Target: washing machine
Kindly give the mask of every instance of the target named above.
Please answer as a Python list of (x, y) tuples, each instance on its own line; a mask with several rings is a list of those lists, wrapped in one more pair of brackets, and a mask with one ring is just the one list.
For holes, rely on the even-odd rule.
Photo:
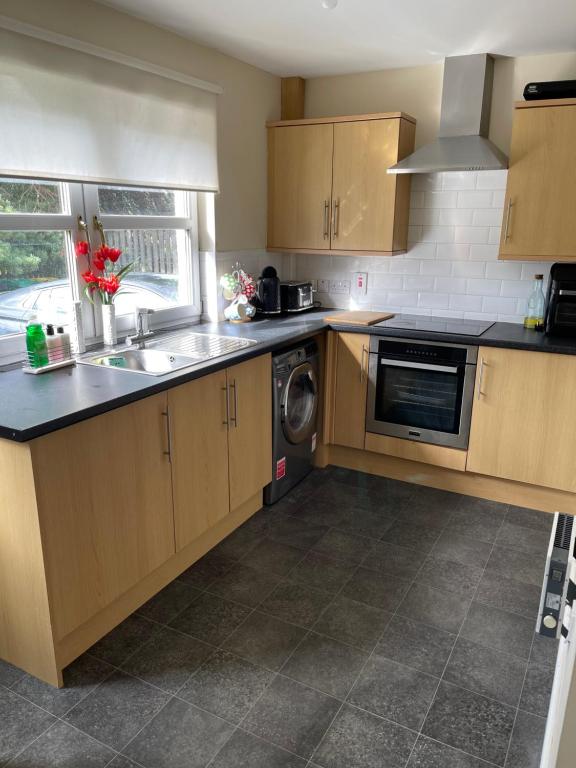
[(312, 469), (317, 437), (317, 424), (319, 404), (319, 367), (320, 363), (318, 345), (313, 339), (292, 348), (280, 351), (272, 356), (273, 458), (272, 481), (264, 490), (264, 502), (269, 505), (275, 503), (308, 474)]

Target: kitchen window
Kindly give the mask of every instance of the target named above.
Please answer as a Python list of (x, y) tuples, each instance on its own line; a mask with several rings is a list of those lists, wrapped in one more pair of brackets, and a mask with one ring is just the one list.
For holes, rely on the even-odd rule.
[[(76, 257), (74, 247), (76, 241), (88, 237), (94, 250), (100, 246), (103, 235), (108, 245), (122, 249), (121, 264), (134, 261), (134, 267), (123, 283), (125, 291), (117, 297), (117, 325), (120, 336), (134, 327), (133, 315), (136, 307), (155, 309), (153, 326), (160, 327), (196, 319), (200, 316), (198, 260), (196, 193), (179, 191), (8, 179), (0, 179), (0, 365), (22, 357), (24, 327), (34, 314), (40, 322), (64, 325), (70, 324), (72, 301), (81, 300), (84, 333), (88, 343), (97, 341), (101, 335), (100, 312), (84, 298), (81, 274), (87, 267), (86, 259)], [(86, 232), (79, 230), (79, 219), (86, 223)]]

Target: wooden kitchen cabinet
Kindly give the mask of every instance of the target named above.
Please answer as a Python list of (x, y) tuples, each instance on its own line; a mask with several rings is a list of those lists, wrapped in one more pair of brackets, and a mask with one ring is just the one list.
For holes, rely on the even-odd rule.
[(271, 356), (264, 355), (169, 390), (168, 401), (170, 425), (176, 547), (179, 552), (256, 494), (271, 481), (272, 430), (271, 419)]
[(410, 190), (410, 175), (387, 175), (387, 168), (412, 152), (414, 145), (415, 119), (401, 113), (382, 114), (268, 123), (269, 158), (268, 193), (268, 249), (298, 252), (369, 255), (395, 253), (406, 249)]
[(572, 407), (576, 400), (576, 356), (480, 347), (478, 360), (476, 388), (466, 469), (472, 472), (576, 493), (576, 408)]
[(57, 641), (79, 626), (167, 560), (175, 553), (171, 471), (167, 453), (166, 394), (160, 394), (82, 422), (34, 440), (30, 445), (36, 490), (36, 495), (53, 629)]
[(576, 99), (564, 99), (553, 101), (518, 102), (514, 113), (513, 128), (499, 257), (503, 259), (538, 260), (576, 260), (576, 219), (574, 212), (576, 205)]
[(338, 445), (360, 449), (364, 449), (369, 352), (369, 335), (356, 333), (338, 333), (337, 337), (335, 355), (333, 429), (332, 442)]

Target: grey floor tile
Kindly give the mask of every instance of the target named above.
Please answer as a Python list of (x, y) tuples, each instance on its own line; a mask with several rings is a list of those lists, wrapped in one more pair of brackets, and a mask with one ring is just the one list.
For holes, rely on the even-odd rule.
[(372, 657), (362, 672), (348, 697), (348, 702), (373, 713), (415, 730), (419, 730), (424, 720), (437, 688), (439, 682), (437, 678), (380, 657)]
[(212, 550), (181, 574), (177, 579), (201, 590), (208, 587), (217, 578), (225, 573), (235, 561), (235, 559), (230, 558), (219, 552)]
[(450, 562), (433, 554), (427, 557), (416, 576), (416, 581), (425, 585), (431, 587), (472, 599), (482, 576), (483, 568), (471, 565), (465, 565), (458, 562)]
[(249, 608), (223, 599), (217, 596), (209, 594), (204, 594), (170, 623), (172, 627), (210, 644), (217, 645), (224, 641), (242, 622), (251, 613)]
[(314, 761), (320, 766), (327, 768), (404, 768), (417, 735), (406, 728), (346, 704), (335, 719), (314, 756)]
[(419, 736), (415, 747), (406, 768), (488, 768), (488, 764), (484, 761), (460, 751), (422, 736)]
[(558, 654), (559, 642), (554, 638), (549, 638), (539, 634), (535, 633), (530, 657), (530, 661), (537, 664), (555, 667), (557, 655)]
[(520, 697), (526, 671), (526, 662), (518, 658), (491, 648), (486, 648), (461, 637), (457, 641), (444, 675), (444, 680), (459, 686), (516, 707)]
[(533, 619), (535, 621), (538, 615), (541, 587), (505, 577), (499, 573), (486, 570), (481, 580), (475, 598), (479, 602)]
[(364, 568), (358, 568), (346, 584), (342, 591), (341, 595), (387, 611), (393, 611), (398, 607), (408, 590), (410, 582), (387, 575), (373, 572)]
[(211, 764), (209, 768), (306, 768), (307, 761), (267, 742), (251, 734), (238, 729), (217, 755)]
[(311, 525), (324, 525), (328, 527), (338, 529), (341, 525), (345, 525), (349, 512), (344, 505), (334, 505), (314, 495), (312, 495), (303, 505), (294, 507), (290, 511), (290, 515)]
[(278, 519), (275, 521), (268, 532), (267, 537), (271, 540), (281, 544), (285, 544), (307, 550), (313, 547), (322, 537), (328, 530), (327, 526), (318, 524), (314, 525), (297, 518), (286, 515), (279, 515)]
[(62, 722), (57, 722), (14, 759), (9, 765), (15, 768), (67, 768), (81, 767), (86, 768), (104, 768), (109, 765), (115, 753), (107, 747), (99, 743), (83, 733)]
[(429, 553), (438, 538), (442, 529), (420, 525), (398, 519), (385, 533), (381, 540), (396, 544), (425, 553)]
[(344, 698), (352, 686), (368, 657), (367, 653), (343, 644), (333, 639), (312, 633), (299, 645), (281, 669), (281, 673), (296, 680), (340, 699)]
[(442, 681), (422, 729), (423, 734), (472, 755), (494, 763), (499, 766), (503, 766), (512, 730), (516, 710), (504, 704), (446, 683)]
[(122, 665), (122, 669), (132, 675), (160, 688), (169, 693), (176, 693), (189, 677), (213, 651), (212, 647), (195, 638), (166, 627), (152, 637), (150, 641), (146, 644)]
[(59, 689), (29, 675), (25, 675), (20, 681), (13, 686), (12, 690), (27, 698), (35, 704), (57, 716), (62, 716), (86, 696), (113, 671), (113, 668), (104, 662), (85, 654), (70, 665), (64, 671), (64, 687)]
[(152, 635), (160, 630), (161, 626), (133, 613), (124, 621), (89, 649), (88, 653), (114, 666), (118, 666), (149, 640)]
[(462, 495), (423, 486), (417, 486), (414, 493), (405, 507), (399, 519), (418, 525), (439, 528), (446, 527), (452, 515), (458, 508), (462, 499)]
[(12, 686), (16, 682), (23, 677), (26, 673), (17, 667), (7, 662), (0, 659), (0, 684), (8, 688)]
[[(139, 768), (133, 761), (126, 757), (122, 755), (117, 755), (112, 761), (107, 768)], [(75, 768), (75, 766), (70, 766), (70, 768)]]
[(244, 729), (303, 758), (309, 758), (322, 738), (340, 707), (340, 701), (281, 676), (278, 676), (255, 705), (243, 722)]
[(549, 666), (536, 664), (537, 663), (529, 662), (519, 706), (521, 709), (536, 715), (546, 718), (548, 713), (554, 673), (554, 669)]
[(326, 555), (330, 557), (356, 565), (365, 557), (367, 553), (374, 545), (374, 540), (370, 538), (358, 536), (347, 532), (334, 529), (329, 529), (313, 546), (313, 551)]
[(394, 616), (386, 628), (381, 639), (377, 644), (374, 653), (378, 655), (440, 678), (455, 642), (456, 636), (439, 629), (413, 621), (400, 616)]
[(226, 649), (254, 663), (273, 670), (279, 669), (306, 633), (306, 630), (262, 613), (255, 612), (251, 614), (241, 626), (223, 644)]
[(311, 495), (312, 504), (317, 501), (323, 504), (331, 506), (336, 509), (343, 509), (347, 511), (354, 507), (372, 511), (379, 511), (382, 505), (377, 491), (372, 488), (364, 487), (358, 485), (354, 486), (346, 482), (342, 483), (337, 480), (330, 478), (319, 488)]
[(466, 616), (470, 603), (467, 598), (428, 587), (421, 584), (413, 584), (398, 608), (398, 614), (413, 620), (424, 623), (453, 634), (458, 633)]
[(506, 762), (506, 768), (540, 768), (540, 759), (546, 724), (546, 719), (519, 710), (517, 716)]
[(0, 765), (4, 765), (11, 758), (29, 744), (55, 722), (55, 718), (51, 715), (6, 689), (0, 687)]
[(172, 699), (160, 712), (137, 736), (124, 750), (126, 754), (147, 768), (203, 768), (226, 742), (233, 730), (233, 726), (214, 716), (180, 700)]
[(120, 751), (161, 708), (167, 701), (169, 696), (139, 680), (120, 672), (115, 672), (106, 681), (105, 685), (99, 687), (83, 700), (64, 717), (68, 722), (104, 744)]
[(342, 518), (338, 526), (341, 530), (348, 531), (357, 535), (371, 537), (377, 539), (384, 535), (387, 530), (392, 526), (396, 519), (392, 512), (386, 509), (379, 503), (367, 506), (359, 506), (358, 503), (354, 506), (346, 507), (346, 513)]
[(545, 558), (549, 542), (550, 535), (548, 531), (518, 525), (507, 520), (500, 530), (496, 541), (499, 546), (515, 549)]
[(530, 652), (534, 630), (534, 622), (527, 618), (491, 607), (477, 602), (473, 602), (461, 632), (462, 637), (484, 646), (491, 647), (511, 654), (523, 659), (528, 659)]
[(145, 603), (138, 609), (137, 613), (146, 618), (163, 624), (167, 624), (194, 601), (201, 593), (199, 590), (184, 582), (176, 580), (169, 584), (156, 595)]
[(244, 562), (239, 562), (234, 565), (224, 574), (217, 579), (208, 587), (208, 591), (221, 597), (251, 607), (255, 607), (267, 597), (279, 582), (281, 577), (269, 572), (258, 570), (248, 565)]
[(333, 601), (322, 614), (314, 626), (314, 631), (371, 652), (391, 618), (392, 614), (382, 610), (342, 596), (336, 596)]
[(253, 515), (242, 525), (242, 529), (253, 532), (265, 537), (280, 515), (277, 505), (273, 506), (264, 506)]
[(227, 720), (237, 723), (241, 720), (255, 701), (262, 693), (272, 678), (273, 673), (223, 650), (216, 650), (204, 663), (200, 669), (193, 675), (179, 693), (180, 697)]
[(301, 584), (286, 581), (279, 584), (264, 602), (260, 605), (260, 610), (275, 616), (286, 621), (306, 627), (312, 626), (333, 597), (328, 593), (308, 588)]
[(387, 542), (382, 541), (375, 544), (368, 553), (362, 563), (362, 567), (381, 573), (412, 581), (421, 566), (422, 560), (422, 555), (418, 551)]
[(512, 579), (541, 588), (544, 574), (545, 564), (545, 557), (536, 557), (532, 554), (512, 549), (495, 545), (486, 566), (487, 571), (497, 573), (506, 578)]
[(275, 574), (281, 576), (288, 574), (302, 559), (304, 555), (304, 550), (286, 544), (282, 544), (265, 539), (248, 552), (244, 557), (241, 562), (257, 570), (260, 570), (270, 574)]
[(553, 523), (554, 515), (550, 513), (531, 509), (523, 507), (510, 506), (507, 517), (509, 522), (526, 527), (545, 531), (550, 534)]
[(290, 578), (313, 588), (325, 591), (333, 594), (339, 591), (344, 584), (355, 571), (355, 567), (346, 561), (338, 560), (316, 552), (309, 552), (291, 573)]
[(265, 535), (242, 525), (234, 531), (217, 545), (212, 551), (232, 560), (239, 560), (243, 557), (261, 541)]
[(507, 506), (496, 502), (486, 501), (469, 497), (466, 505), (455, 511), (446, 529), (458, 534), (492, 544), (496, 539), (505, 517)]
[(464, 536), (447, 529), (441, 535), (433, 547), (431, 555), (452, 562), (461, 564), (465, 566), (473, 566), (479, 568), (484, 568), (489, 558), (492, 547), (492, 545), (480, 540)]

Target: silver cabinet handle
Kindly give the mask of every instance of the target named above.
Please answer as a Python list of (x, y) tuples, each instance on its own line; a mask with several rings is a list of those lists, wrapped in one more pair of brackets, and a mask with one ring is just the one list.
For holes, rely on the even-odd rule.
[(328, 239), (329, 235), (330, 215), (330, 203), (329, 199), (324, 200), (323, 219), (323, 235), (324, 239)]
[(226, 414), (225, 418), (222, 423), (224, 425), (228, 426), (229, 424), (229, 405), (228, 388), (228, 386), (221, 387), (222, 392), (226, 393), (225, 394), (225, 408)]
[(511, 196), (508, 201), (507, 208), (504, 239), (506, 243), (510, 238), (510, 225), (511, 215), (513, 203)]
[(234, 395), (233, 399), (234, 405), (234, 415), (230, 417), (230, 421), (234, 423), (234, 427), (237, 428), (238, 426), (238, 416), (237, 393), (237, 384), (235, 380), (230, 384), (230, 388), (233, 389)]
[(478, 386), (477, 395), (477, 399), (480, 400), (481, 396), (485, 395), (483, 388), (484, 370), (486, 364), (484, 358), (481, 358), (480, 363), (480, 368)]
[(365, 355), (368, 354), (368, 350), (365, 345), (362, 346), (361, 361), (360, 378), (360, 382), (363, 382), (365, 379), (365, 368), (364, 363)]
[(162, 412), (162, 414), (166, 419), (167, 442), (168, 450), (163, 451), (164, 455), (168, 456), (169, 463), (172, 463), (172, 450), (171, 427), (170, 414), (168, 409)]
[(340, 200), (339, 198), (334, 202), (333, 215), (333, 219), (332, 234), (334, 238), (338, 238), (339, 221), (340, 215)]

